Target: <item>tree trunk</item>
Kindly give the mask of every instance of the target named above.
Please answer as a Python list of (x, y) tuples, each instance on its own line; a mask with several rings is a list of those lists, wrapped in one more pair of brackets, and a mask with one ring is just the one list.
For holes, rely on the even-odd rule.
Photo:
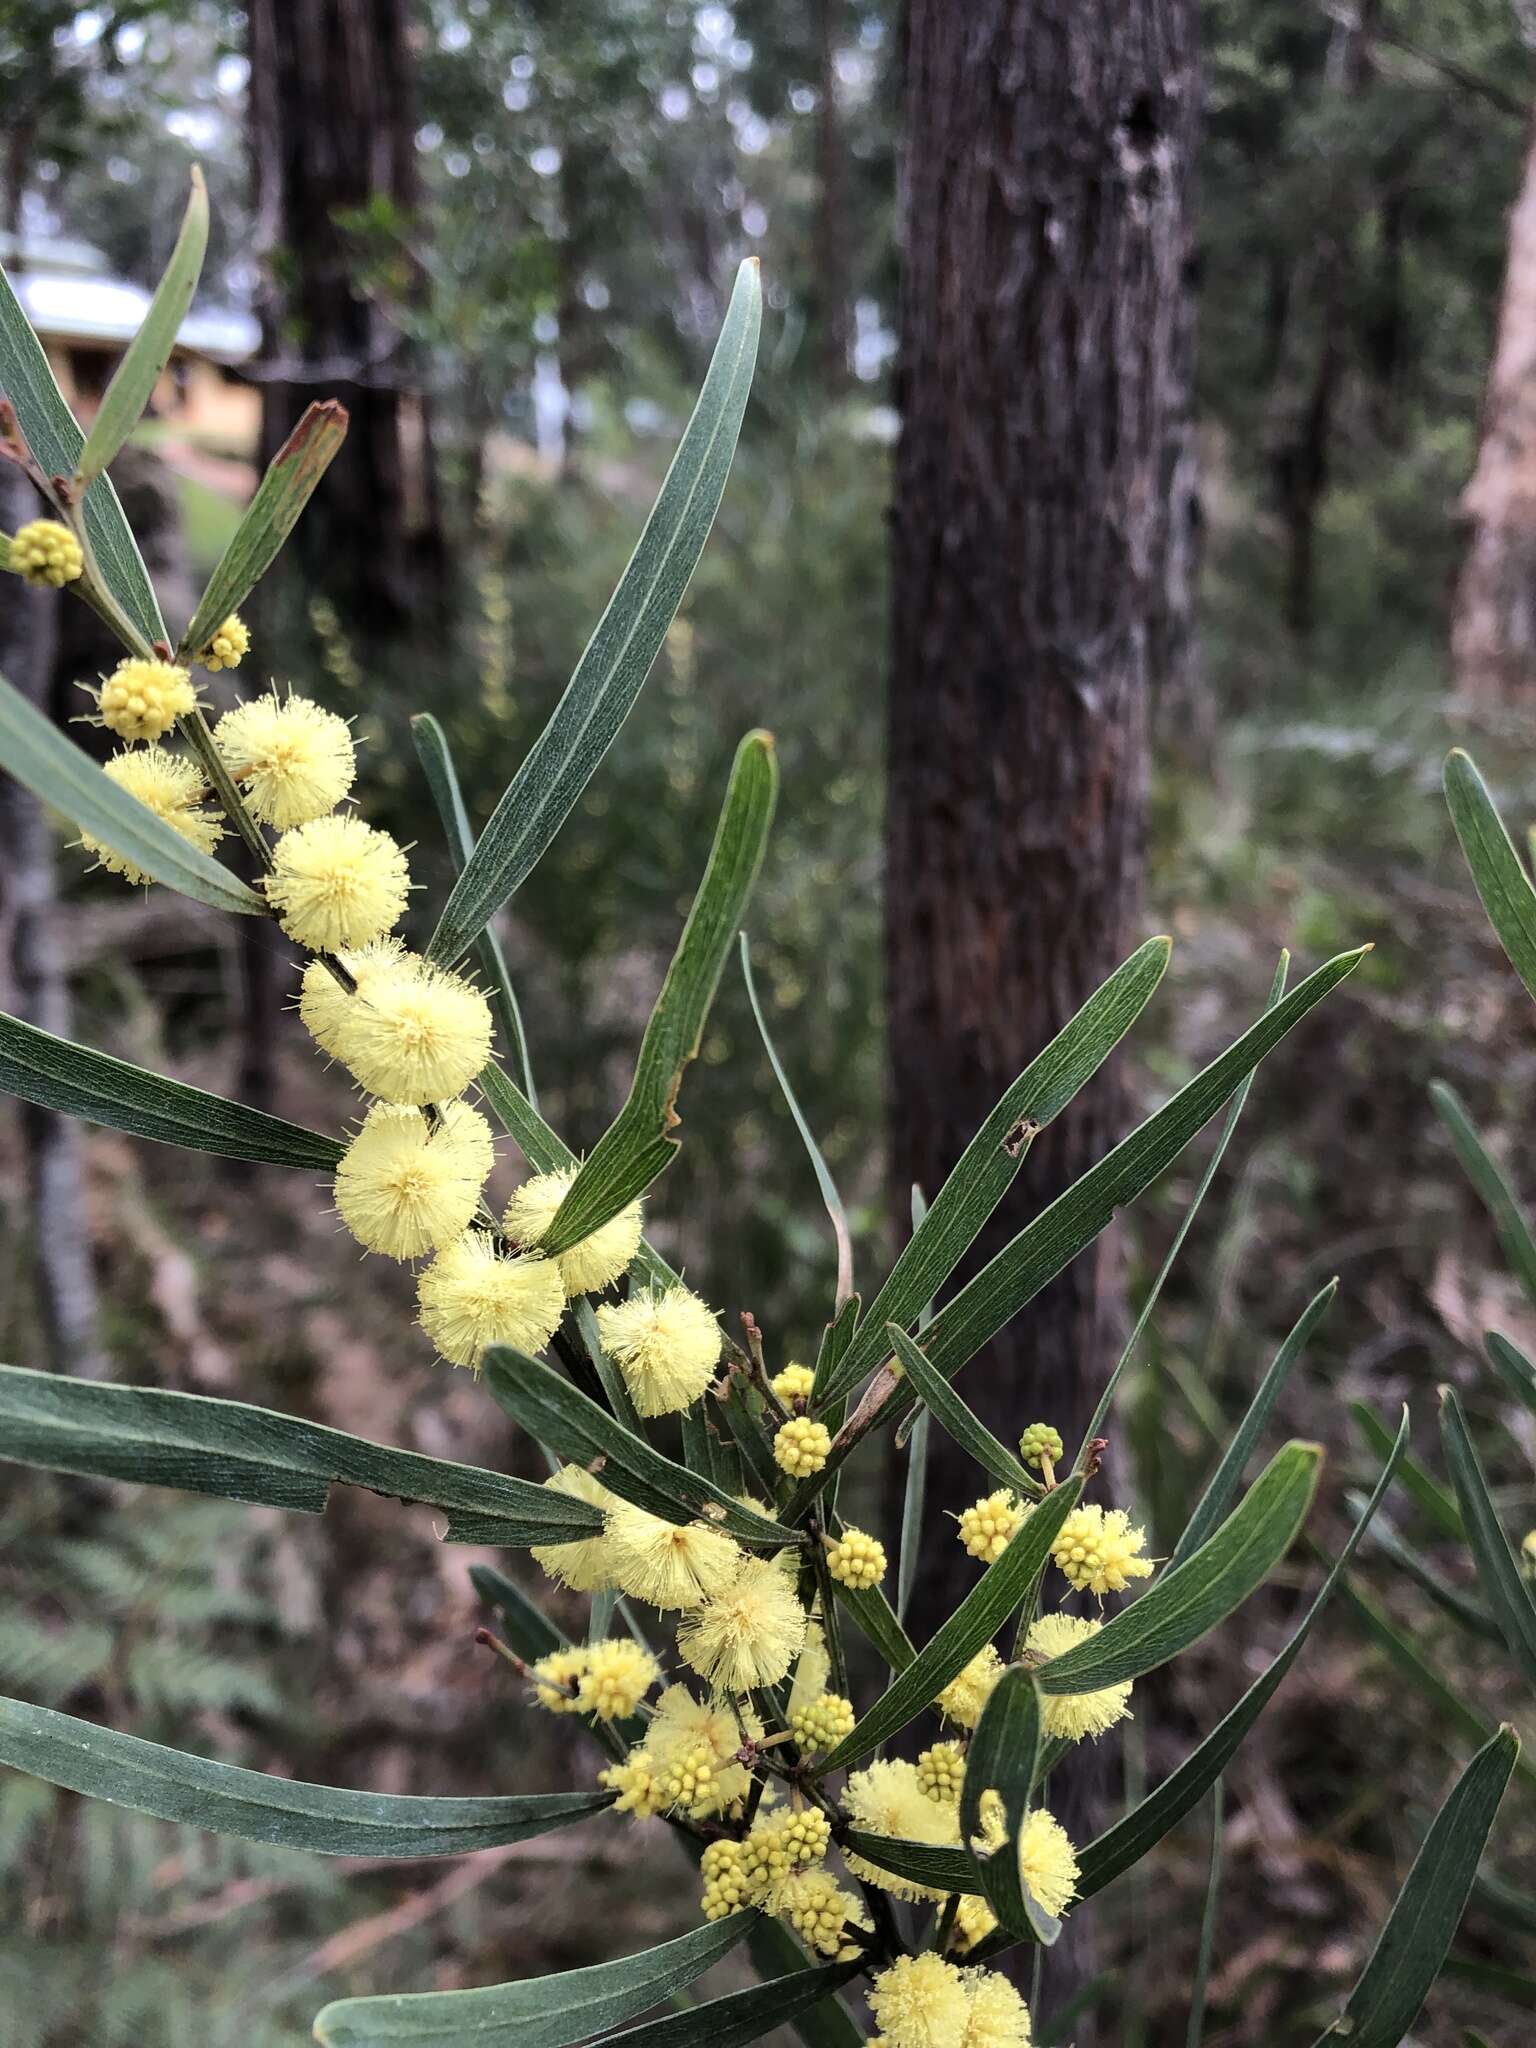
[(1519, 193), (1510, 213), (1506, 270), (1493, 358), (1488, 379), (1477, 464), (1462, 501), (1472, 536), (1453, 606), (1452, 649), (1457, 688), (1462, 697), (1496, 706), (1526, 699), (1536, 684), (1536, 119), (1532, 120)]
[[(77, 1123), (64, 1115), (18, 1103), (28, 1203), (26, 1230), (31, 1246), (37, 1303), (50, 1369), (88, 1378), (104, 1378), (106, 1367), (98, 1348), (96, 1290), (83, 1197), (80, 1138)], [(58, 942), (53, 830), (40, 803), (12, 778), (0, 775), (0, 1003), (12, 1013), (63, 1038), (71, 1036), (71, 1005)], [(46, 709), (55, 643), (57, 593), (30, 589), (12, 579), (0, 611), (0, 672), (31, 701)], [(12, 465), (0, 462), (0, 526), (10, 531), (40, 511), (31, 488)]]
[(287, 621), (307, 597), (321, 593), (335, 606), (343, 632), (367, 646), (386, 646), (439, 598), (443, 555), (422, 405), (410, 353), (381, 298), (359, 285), (360, 258), (345, 216), (384, 216), (395, 234), (408, 227), (415, 195), (413, 94), (408, 0), (251, 0), (246, 10), (250, 66), (249, 127), (258, 259), (261, 265), (263, 461), (270, 460), (309, 401), (338, 397), (352, 416), (347, 440), (280, 557), (276, 576)]
[[(893, 1208), (904, 1219), (913, 1181), (931, 1196), (1002, 1091), (1125, 954), (1140, 879), (1151, 624), (1160, 611), (1166, 428), (1186, 252), (1186, 181), (1199, 96), (1193, 0), (915, 0), (909, 18), (900, 438), (893, 518), (893, 663), (889, 711), (887, 954), (890, 1002)], [(1098, 1251), (1083, 1255), (965, 1375), (965, 1396), (1006, 1442), (1034, 1418), (1054, 1421), (1071, 1443), (1106, 1375)], [(1109, 1148), (1121, 1128), (1114, 1082), (1103, 1076), (1043, 1132), (972, 1258), (988, 1256)], [(921, 1641), (974, 1583), (975, 1568), (954, 1542), (930, 1531), (915, 1589), (915, 1637)], [(978, 1491), (978, 1468), (935, 1432), (929, 1498), (957, 1506)]]

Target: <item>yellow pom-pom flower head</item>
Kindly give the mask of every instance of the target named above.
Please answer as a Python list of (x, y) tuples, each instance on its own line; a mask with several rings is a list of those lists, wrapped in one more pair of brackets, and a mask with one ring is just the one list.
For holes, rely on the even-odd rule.
[(625, 1759), (598, 1772), (598, 1782), (618, 1795), (614, 1801), (614, 1810), (642, 1819), (653, 1817), (664, 1810), (666, 1802), (656, 1776), (653, 1757), (647, 1749), (641, 1747), (630, 1750)]
[(775, 1912), (789, 1924), (811, 1950), (823, 1956), (836, 1957), (844, 1954), (852, 1930), (869, 1928), (871, 1922), (860, 1901), (839, 1884), (832, 1872), (816, 1868), (794, 1872), (776, 1888), (772, 1902)]
[(659, 1695), (646, 1742), (654, 1758), (665, 1802), (700, 1818), (727, 1812), (745, 1798), (750, 1786), (749, 1772), (736, 1758), (745, 1731), (748, 1740), (762, 1737), (761, 1720), (749, 1706), (743, 1706), (739, 1722), (733, 1705), (720, 1698), (698, 1700), (683, 1685), (670, 1685)]
[(790, 1726), (798, 1747), (807, 1754), (831, 1749), (855, 1728), (856, 1716), (851, 1701), (842, 1695), (826, 1692), (790, 1713)]
[[(1018, 1836), (1019, 1869), (1023, 1883), (1044, 1910), (1059, 1918), (1075, 1896), (1079, 1869), (1074, 1850), (1064, 1828), (1046, 1808), (1033, 1808), (1025, 1817)], [(980, 1801), (981, 1833), (971, 1841), (975, 1852), (994, 1852), (1006, 1842), (1006, 1822), (1002, 1800), (994, 1789), (985, 1792)]]
[(1052, 1557), (1075, 1589), (1090, 1592), (1102, 1598), (1107, 1592), (1124, 1592), (1131, 1580), (1150, 1576), (1155, 1566), (1143, 1555), (1146, 1539), (1143, 1530), (1134, 1528), (1124, 1510), (1089, 1505), (1075, 1507), (1066, 1517), (1052, 1546)]
[(285, 832), (275, 843), (272, 872), (265, 878), (264, 889), (284, 931), (299, 944), (319, 953), (368, 944), (391, 930), (404, 912), (410, 880), (404, 854), (390, 836), (349, 815), (337, 815), (318, 819)]
[(625, 1593), (662, 1609), (690, 1610), (730, 1584), (742, 1559), (741, 1550), (729, 1536), (700, 1522), (676, 1524), (628, 1503), (617, 1503), (609, 1514), (607, 1556), (613, 1579)]
[(197, 652), (197, 662), (212, 672), (237, 668), (250, 648), (250, 635), (248, 629), (237, 613), (230, 613)]
[(528, 1668), (533, 1702), (553, 1713), (575, 1713), (580, 1711), (579, 1694), (589, 1654), (584, 1646), (557, 1649), (549, 1653)]
[(565, 1296), (554, 1262), (528, 1257), (502, 1257), (490, 1234), (472, 1229), (441, 1250), (418, 1282), (418, 1309), (421, 1326), (447, 1362), (478, 1371), (484, 1349), (499, 1342), (527, 1352), (536, 1352), (548, 1344), (564, 1310)]
[(827, 1565), (833, 1579), (856, 1590), (872, 1588), (882, 1582), (887, 1566), (887, 1557), (883, 1544), (860, 1529), (845, 1527), (840, 1537), (827, 1545)]
[[(607, 1590), (616, 1584), (612, 1567), (610, 1543), (606, 1527), (601, 1534), (557, 1544), (533, 1546), (530, 1554), (546, 1573), (576, 1592), (590, 1593)], [(544, 1481), (544, 1489), (585, 1502), (608, 1515), (619, 1503), (594, 1475), (578, 1464), (566, 1464)]]
[(748, 1903), (750, 1888), (744, 1867), (743, 1848), (740, 1842), (727, 1838), (711, 1842), (704, 1851), (699, 1865), (704, 1884), (701, 1906), (704, 1916), (709, 1921), (724, 1919)]
[(796, 1595), (795, 1585), (773, 1560), (743, 1555), (729, 1583), (684, 1616), (677, 1634), (678, 1649), (685, 1662), (719, 1690), (737, 1693), (776, 1683), (786, 1675), (804, 1643), (807, 1617)]
[(789, 1363), (770, 1381), (774, 1392), (782, 1403), (790, 1405), (797, 1401), (808, 1401), (813, 1391), (815, 1376), (813, 1369), (801, 1363)]
[[(192, 762), (156, 746), (123, 750), (104, 763), (104, 772), (114, 784), (141, 803), (200, 852), (211, 853), (224, 834), (220, 816), (202, 805), (206, 790), (201, 773)], [(135, 884), (148, 884), (152, 879), (127, 857), (92, 835), (83, 831), (78, 845), (96, 856), (97, 864)]]
[(866, 1998), (879, 2027), (881, 2040), (891, 2048), (964, 2048), (971, 2003), (966, 1973), (930, 1950), (922, 1954), (902, 1956), (874, 1975)]
[(235, 707), (220, 719), (214, 731), (215, 744), (234, 778), (242, 787), (248, 807), (256, 818), (283, 831), (324, 817), (350, 792), (355, 775), (355, 753), (347, 721), (306, 698), (271, 692)]
[[(569, 1296), (600, 1291), (624, 1275), (639, 1249), (642, 1227), (642, 1205), (637, 1199), (602, 1227), (555, 1257)], [(504, 1229), (514, 1241), (530, 1249), (538, 1249), (576, 1175), (575, 1167), (535, 1176), (521, 1185), (510, 1198), (504, 1216)]]
[(489, 1062), (494, 1026), (485, 996), (465, 979), (409, 957), (397, 972), (384, 971), (370, 978), (367, 989), (345, 1014), (338, 1036), (339, 1056), (362, 1088), (389, 1101), (416, 1104), (442, 1101), (461, 1093)]
[(428, 972), (427, 963), (408, 951), (400, 940), (388, 935), (360, 947), (340, 950), (336, 956), (356, 986), (349, 990), (323, 960), (310, 960), (302, 976), (299, 1009), (300, 1019), (323, 1051), (339, 1059), (356, 1002), (367, 999), (371, 986), (393, 974), (423, 974)]
[(951, 1943), (958, 1953), (967, 1953), (997, 1929), (998, 1921), (985, 1899), (977, 1894), (962, 1895), (955, 1919)]
[[(889, 1838), (914, 1840), (930, 1846), (958, 1846), (959, 1838), (956, 1810), (931, 1799), (923, 1788), (916, 1765), (907, 1760), (881, 1759), (848, 1776), (842, 1802), (856, 1829)], [(852, 1854), (844, 1856), (854, 1876), (905, 1899), (935, 1898), (942, 1895)]]
[(958, 1518), (958, 1536), (967, 1554), (990, 1565), (1001, 1557), (1027, 1518), (1029, 1511), (1009, 1490), (1001, 1489), (966, 1508)]
[(23, 524), (12, 539), (10, 546), (10, 566), (30, 584), (39, 587), (59, 588), (78, 579), (83, 573), (84, 561), (82, 549), (74, 534), (60, 522), (43, 517)]
[(588, 1644), (579, 1683), (578, 1700), (579, 1710), (605, 1722), (624, 1718), (634, 1713), (647, 1692), (661, 1677), (660, 1667), (652, 1653), (630, 1638), (611, 1638)]
[(700, 1397), (712, 1380), (721, 1350), (721, 1335), (714, 1315), (697, 1295), (679, 1282), (667, 1288), (642, 1290), (620, 1304), (602, 1304), (596, 1311), (599, 1338), (609, 1357), (618, 1365), (639, 1415), (650, 1417), (681, 1410)]
[(916, 1761), (918, 1781), (926, 1796), (940, 1805), (957, 1807), (964, 1780), (965, 1766), (965, 1753), (961, 1743), (947, 1739), (932, 1746), (920, 1753)]
[[(1044, 1731), (1049, 1738), (1072, 1741), (1097, 1737), (1128, 1716), (1132, 1685), (1127, 1681), (1079, 1694), (1040, 1693)], [(1048, 1661), (1097, 1635), (1103, 1624), (1090, 1618), (1057, 1613), (1040, 1617), (1029, 1627), (1025, 1648)]]
[(830, 1453), (831, 1437), (825, 1425), (802, 1416), (789, 1418), (777, 1431), (773, 1443), (773, 1454), (780, 1468), (793, 1477), (802, 1479), (822, 1470)]
[(157, 741), (170, 731), (178, 719), (191, 713), (196, 704), (196, 696), (187, 670), (156, 658), (131, 657), (124, 659), (102, 683), (96, 697), (100, 722), (118, 737), (129, 742)]
[(1015, 1987), (997, 1972), (974, 1969), (964, 1972), (970, 2007), (961, 2048), (1031, 2048), (1033, 2036), (1028, 2006)]
[(936, 1703), (943, 1717), (953, 1724), (968, 1729), (974, 1729), (991, 1694), (1002, 1675), (1004, 1667), (995, 1646), (987, 1644), (938, 1695)]
[(434, 1127), (418, 1108), (388, 1103), (374, 1104), (342, 1159), (335, 1180), (336, 1207), (348, 1229), (366, 1249), (398, 1259), (411, 1259), (449, 1243), (469, 1227), (493, 1159), (493, 1145), (487, 1121), (465, 1102), (447, 1102)]

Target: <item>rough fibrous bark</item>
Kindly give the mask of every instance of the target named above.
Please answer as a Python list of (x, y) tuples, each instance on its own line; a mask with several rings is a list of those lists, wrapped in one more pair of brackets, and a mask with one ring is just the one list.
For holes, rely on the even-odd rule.
[(1463, 696), (1495, 705), (1526, 700), (1536, 684), (1536, 127), (1532, 125), (1520, 188), (1510, 215), (1505, 279), (1494, 355), (1488, 380), (1477, 466), (1462, 499), (1470, 525), (1470, 544), (1456, 595), (1451, 643), (1457, 686)]

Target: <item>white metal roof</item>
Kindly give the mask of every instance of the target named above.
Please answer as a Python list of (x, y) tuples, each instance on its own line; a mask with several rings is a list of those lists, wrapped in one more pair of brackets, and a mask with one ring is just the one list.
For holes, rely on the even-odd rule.
[[(150, 294), (136, 284), (107, 275), (104, 257), (84, 243), (27, 243), (21, 268), (11, 279), (29, 321), (42, 337), (125, 345), (138, 330), (150, 306)], [(261, 336), (256, 317), (239, 308), (210, 306), (192, 311), (177, 332), (177, 347), (229, 363), (246, 361), (256, 353)]]

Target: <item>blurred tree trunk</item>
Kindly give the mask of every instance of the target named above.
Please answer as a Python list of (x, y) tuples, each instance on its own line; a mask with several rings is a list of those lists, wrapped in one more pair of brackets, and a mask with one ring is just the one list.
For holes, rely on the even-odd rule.
[(1471, 527), (1470, 543), (1453, 605), (1452, 648), (1457, 690), (1467, 698), (1495, 704), (1527, 698), (1536, 682), (1536, 121), (1532, 119), (1520, 188), (1510, 214), (1506, 267), (1495, 347), (1486, 391), (1477, 463), (1461, 502)]
[[(24, 1232), (31, 1249), (37, 1301), (51, 1369), (89, 1378), (103, 1378), (107, 1368), (98, 1348), (96, 1290), (84, 1201), (79, 1126), (67, 1116), (18, 1102), (28, 1208)], [(71, 1004), (58, 939), (53, 827), (33, 795), (8, 776), (0, 776), (0, 1004), (14, 1015), (64, 1038), (71, 1036)], [(47, 709), (56, 631), (57, 593), (27, 588), (12, 578), (0, 608), (0, 672), (33, 703)], [(40, 511), (31, 487), (12, 465), (0, 462), (0, 528), (10, 531)]]

